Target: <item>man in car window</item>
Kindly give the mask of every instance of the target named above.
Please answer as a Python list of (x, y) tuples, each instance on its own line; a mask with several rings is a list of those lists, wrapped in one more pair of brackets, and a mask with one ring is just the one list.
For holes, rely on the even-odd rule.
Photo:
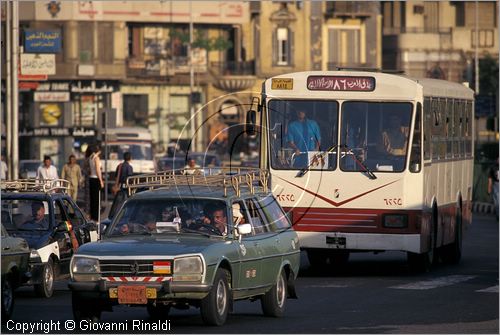
[(49, 223), (45, 217), (45, 208), (43, 202), (39, 201), (33, 201), (31, 205), (32, 213), (32, 219), (28, 221), (23, 224), (22, 229), (45, 229), (45, 230), (49, 228)]
[(213, 224), (221, 233), (221, 235), (227, 235), (227, 217), (224, 209), (222, 208), (218, 208), (214, 210), (212, 215), (213, 219)]

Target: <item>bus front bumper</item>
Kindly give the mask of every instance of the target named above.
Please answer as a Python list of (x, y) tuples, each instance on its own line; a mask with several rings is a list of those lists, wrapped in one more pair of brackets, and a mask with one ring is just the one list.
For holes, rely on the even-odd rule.
[(417, 234), (392, 234), (360, 233), (320, 232), (309, 232), (297, 231), (299, 238), (301, 249), (308, 249), (312, 248), (325, 249), (340, 249), (366, 251), (404, 251), (416, 253), (423, 253), (421, 235)]

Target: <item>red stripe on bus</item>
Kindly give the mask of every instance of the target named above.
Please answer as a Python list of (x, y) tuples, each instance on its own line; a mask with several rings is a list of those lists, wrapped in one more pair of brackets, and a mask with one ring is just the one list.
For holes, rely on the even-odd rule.
[(385, 187), (398, 181), (400, 180), (395, 180), (393, 181), (373, 189), (350, 198), (340, 202), (336, 202), (319, 194), (313, 192), (296, 184), (286, 180), (280, 177), (276, 176), (278, 178), (284, 181), (289, 184), (294, 186), (320, 199), (336, 207), (338, 207), (350, 202), (363, 196), (368, 194)]

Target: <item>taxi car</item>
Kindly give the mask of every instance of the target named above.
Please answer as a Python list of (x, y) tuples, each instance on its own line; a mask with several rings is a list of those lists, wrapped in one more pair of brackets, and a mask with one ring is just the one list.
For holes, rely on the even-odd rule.
[(175, 171), (128, 177), (126, 186), (131, 194), (112, 221), (99, 241), (83, 245), (72, 258), (70, 288), (72, 292), (72, 307), (75, 320), (99, 320), (102, 311), (112, 311), (114, 305), (146, 306), (152, 318), (166, 318), (171, 308), (199, 307), (203, 321), (209, 325), (223, 325), (236, 299), (260, 300), (265, 315), (279, 317), (284, 313), (287, 297), (296, 298), (294, 283), (299, 269), (300, 253), (297, 234), (293, 231), (289, 220), (273, 196), (267, 189), (267, 174), (263, 170), (236, 170), (227, 170), (214, 176), (180, 175)]
[(32, 179), (24, 180), (2, 181), (0, 184), (2, 201), (1, 206), (2, 223), (10, 236), (17, 237), (25, 239), (30, 249), (29, 270), (32, 276), (25, 284), (34, 286), (35, 292), (42, 297), (52, 297), (54, 280), (69, 276), (69, 265), (72, 255), (79, 246), (92, 240), (92, 236), (97, 240), (97, 226), (92, 222), (87, 220), (82, 212), (69, 195), (65, 192), (69, 187), (69, 182), (65, 180), (53, 180), (39, 181)]
[[(2, 311), (2, 319), (6, 320), (11, 318), (14, 306), (14, 290), (29, 278), (28, 265), (30, 254), (30, 250), (27, 243), (24, 239), (10, 236), (2, 224), (1, 227), (1, 263)], [(2, 223), (4, 222), (4, 218), (2, 216)]]

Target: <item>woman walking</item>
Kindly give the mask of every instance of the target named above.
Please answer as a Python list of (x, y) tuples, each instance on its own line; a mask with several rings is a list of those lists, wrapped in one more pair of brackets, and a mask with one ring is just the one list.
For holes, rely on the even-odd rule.
[(99, 220), (100, 202), (100, 192), (104, 187), (104, 183), (102, 178), (101, 165), (100, 155), (101, 151), (98, 145), (95, 145), (92, 150), (92, 153), (89, 158), (89, 167), (90, 171), (89, 175), (90, 205), (90, 215), (92, 220), (97, 221)]

